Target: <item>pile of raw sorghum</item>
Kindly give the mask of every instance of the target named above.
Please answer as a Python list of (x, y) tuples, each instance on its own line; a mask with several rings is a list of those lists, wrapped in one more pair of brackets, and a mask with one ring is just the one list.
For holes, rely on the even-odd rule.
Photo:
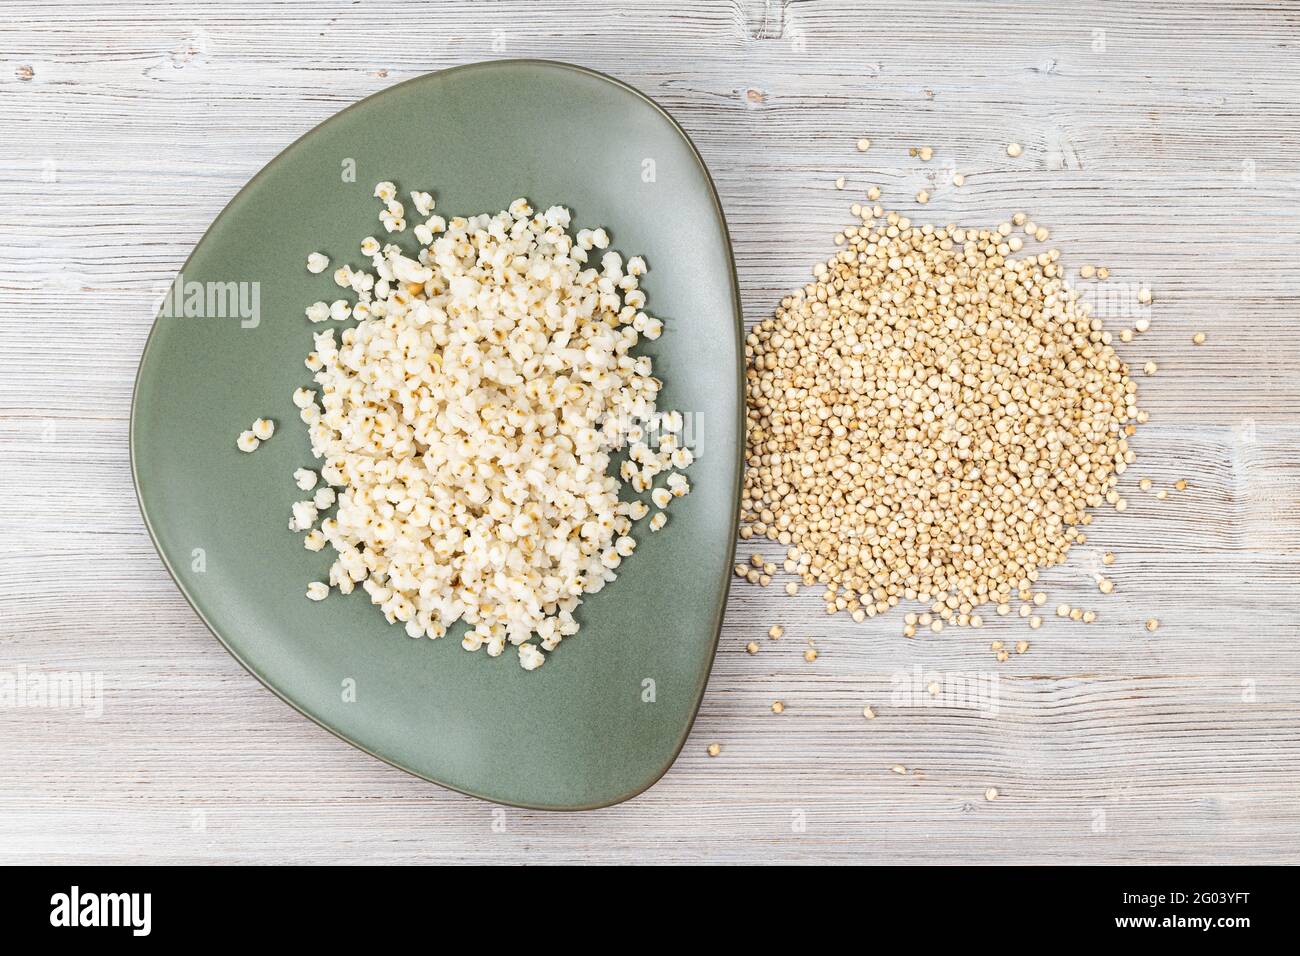
[[(1032, 627), (1047, 596), (1033, 589), (1040, 570), (1061, 562), (1091, 519), (1087, 510), (1107, 503), (1123, 511), (1117, 479), (1135, 459), (1127, 440), (1144, 416), (1137, 408), (1137, 388), (1105, 329), (1066, 280), (1058, 249), (1027, 252), (1025, 241), (1047, 239), (1047, 231), (1020, 213), (992, 228), (920, 225), (877, 206), (853, 207), (859, 221), (835, 237), (839, 252), (813, 269), (814, 281), (783, 299), (773, 317), (755, 326), (746, 342), (748, 418), (742, 537), (763, 536), (788, 547), (784, 566), (809, 585), (824, 584), (827, 612), (845, 610), (861, 621), (905, 600), (929, 603), (931, 612), (908, 615), (905, 629), (983, 624), (979, 609), (992, 604), (1004, 615), (1017, 597)], [(753, 571), (737, 565), (737, 573), (755, 579)]]

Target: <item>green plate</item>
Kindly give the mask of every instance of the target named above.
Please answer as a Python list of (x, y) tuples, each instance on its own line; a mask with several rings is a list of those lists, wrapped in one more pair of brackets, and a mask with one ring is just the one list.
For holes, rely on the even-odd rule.
[[(446, 787), (503, 803), (549, 809), (595, 808), (631, 798), (661, 778), (684, 745), (707, 682), (725, 606), (738, 509), (743, 419), (741, 310), (725, 220), (707, 169), (686, 134), (663, 109), (633, 88), (586, 69), (543, 61), (504, 61), (467, 66), (413, 79), (347, 108), (291, 145), (240, 191), (211, 226), (183, 267), (184, 295), (171, 294), (148, 339), (137, 377), (130, 428), (133, 471), (144, 520), (168, 569), (199, 615), (235, 658), (281, 698), (335, 734), (382, 760)], [(318, 467), (290, 397), (294, 387), (312, 384), (302, 360), (312, 345), (305, 305), (344, 296), (330, 275), (340, 261), (370, 267), (357, 248), (363, 235), (384, 236), (371, 190), (380, 179), (435, 193), (439, 215), (495, 212), (524, 195), (538, 208), (566, 204), (577, 228), (606, 226), (614, 249), (647, 258), (647, 310), (665, 320), (664, 336), (642, 347), (665, 384), (660, 405), (687, 413), (699, 459), (688, 471), (693, 493), (674, 502), (666, 529), (644, 535), (614, 584), (586, 600), (577, 614), (582, 627), (535, 672), (522, 671), (512, 650), (497, 659), (460, 649), (460, 626), (439, 641), (413, 640), (386, 622), (362, 590), (315, 604), (303, 597), (307, 582), (324, 578), (332, 552), (310, 553), (287, 527), (291, 502), (303, 497), (290, 476), (297, 466)], [(274, 417), (278, 432), (253, 455), (236, 451), (234, 439), (258, 417)], [(324, 251), (333, 263), (321, 276), (306, 272), (305, 256)]]

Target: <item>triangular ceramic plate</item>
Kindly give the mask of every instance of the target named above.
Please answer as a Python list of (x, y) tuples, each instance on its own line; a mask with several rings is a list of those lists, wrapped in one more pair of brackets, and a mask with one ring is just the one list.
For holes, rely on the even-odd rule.
[[(183, 294), (155, 322), (138, 373), (131, 420), (132, 467), (144, 518), (163, 560), (202, 619), (243, 666), (292, 706), (360, 749), (432, 782), (492, 800), (536, 808), (575, 809), (605, 806), (636, 795), (666, 772), (686, 739), (707, 682), (725, 604), (737, 516), (743, 427), (742, 328), (738, 290), (723, 212), (703, 161), (681, 128), (650, 99), (618, 81), (578, 67), (539, 61), (507, 61), (462, 67), (408, 81), (348, 108), (298, 140), (257, 175), (224, 209), (182, 268)], [(316, 603), (304, 599), (306, 582), (323, 578), (333, 552), (310, 553), (287, 527), (290, 504), (302, 496), (290, 477), (297, 466), (318, 467), (290, 397), (295, 387), (312, 383), (302, 360), (312, 345), (305, 305), (344, 296), (329, 274), (311, 275), (304, 266), (309, 252), (367, 267), (357, 245), (368, 234), (384, 237), (372, 186), (391, 179), (403, 190), (430, 190), (442, 215), (495, 212), (524, 195), (539, 209), (556, 203), (572, 208), (575, 228), (606, 226), (617, 250), (647, 258), (647, 310), (665, 320), (664, 336), (641, 347), (665, 385), (660, 406), (688, 412), (699, 459), (688, 471), (693, 493), (673, 503), (667, 528), (641, 538), (617, 581), (580, 607), (581, 633), (563, 643), (537, 672), (522, 671), (513, 649), (497, 659), (460, 649), (458, 627), (440, 641), (412, 640), (382, 617), (362, 591)], [(253, 455), (236, 451), (234, 439), (258, 417), (275, 418), (278, 432)], [(203, 316), (186, 316), (193, 290), (204, 289)]]

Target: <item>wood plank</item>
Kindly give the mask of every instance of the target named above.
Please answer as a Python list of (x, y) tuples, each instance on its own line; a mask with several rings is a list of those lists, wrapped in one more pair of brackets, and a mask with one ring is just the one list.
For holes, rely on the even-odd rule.
[[(99, 862), (771, 862), (1296, 862), (1300, 828), (1300, 245), (1300, 12), (1286, 2), (1258, 3), (1233, 18), (1208, 0), (1155, 5), (747, 0), (416, 2), (378, 7), (339, 0), (261, 3), (18, 1), (0, 23), (0, 137), (0, 497), (0, 671), (88, 672), (103, 679), (103, 712), (0, 707), (0, 861)], [(584, 63), (634, 83), (673, 111), (705, 154), (726, 205), (749, 324), (805, 279), (869, 184), (879, 184), (893, 207), (926, 220), (995, 223), (1021, 207), (1050, 227), (1068, 265), (1108, 264), (1116, 290), (1147, 284), (1157, 295), (1151, 332), (1121, 350), (1134, 363), (1154, 356), (1162, 370), (1139, 385), (1153, 422), (1139, 433), (1126, 513), (1099, 515), (1086, 546), (1041, 580), (1050, 597), (1042, 630), (992, 615), (985, 629), (905, 640), (899, 612), (861, 624), (824, 614), (816, 591), (734, 586), (713, 678), (691, 741), (666, 779), (630, 804), (588, 814), (552, 815), (497, 808), (429, 786), (359, 754), (273, 698), (220, 649), (169, 581), (138, 519), (125, 449), (131, 387), (157, 295), (223, 204), (285, 145), (341, 108), (404, 79), (459, 62), (535, 55)], [(1098, 549), (1114, 550), (1116, 594), (1099, 596), (1091, 580)], [(1192, 487), (1161, 502), (1133, 487), (1144, 474), (1163, 486), (1187, 477)], [(1059, 601), (1097, 608), (1100, 620), (1085, 627), (1050, 614)], [(996, 664), (988, 642), (1024, 639), (1031, 650)], [(739, 541), (738, 559), (780, 548)], [(907, 158), (908, 146), (935, 148), (929, 165)], [(934, 197), (923, 212), (910, 198), (924, 185)], [(762, 635), (778, 620), (788, 633), (775, 643)]]

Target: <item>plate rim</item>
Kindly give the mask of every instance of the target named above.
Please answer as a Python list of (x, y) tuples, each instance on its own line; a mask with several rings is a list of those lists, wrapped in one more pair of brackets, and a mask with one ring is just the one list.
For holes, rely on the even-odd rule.
[[(606, 808), (631, 800), (659, 782), (675, 764), (697, 720), (716, 658), (731, 585), (732, 569), (730, 559), (723, 571), (721, 589), (714, 613), (713, 634), (707, 666), (702, 669), (695, 689), (694, 705), (668, 760), (645, 780), (629, 790), (597, 802), (581, 804), (554, 804), (518, 802), (448, 784), (378, 753), (310, 713), (253, 669), (202, 612), (160, 545), (142, 495), (136, 445), (136, 429), (141, 373), (159, 327), (160, 313), (155, 315), (139, 357), (133, 383), (128, 426), (128, 449), (133, 490), (140, 515), (152, 545), (172, 581), (201, 622), (224, 649), (255, 680), (293, 710), (357, 750), (381, 762), (438, 787), (498, 805), (539, 811), (574, 812)], [(577, 73), (608, 83), (645, 102), (663, 117), (688, 148), (703, 175), (724, 242), (731, 288), (736, 350), (737, 414), (736, 468), (732, 491), (731, 526), (732, 556), (739, 527), (739, 515), (744, 469), (744, 446), (747, 416), (744, 350), (744, 314), (734, 252), (725, 213), (714, 179), (697, 146), (683, 127), (667, 109), (643, 91), (615, 77), (586, 66), (545, 58), (507, 58), (472, 62), (423, 73), (367, 95), (325, 118), (282, 148), (231, 196), (191, 249), (178, 273), (183, 273), (199, 247), (232, 208), (285, 154), (328, 124), (374, 99), (399, 88), (437, 76), (503, 67), (532, 66)]]

